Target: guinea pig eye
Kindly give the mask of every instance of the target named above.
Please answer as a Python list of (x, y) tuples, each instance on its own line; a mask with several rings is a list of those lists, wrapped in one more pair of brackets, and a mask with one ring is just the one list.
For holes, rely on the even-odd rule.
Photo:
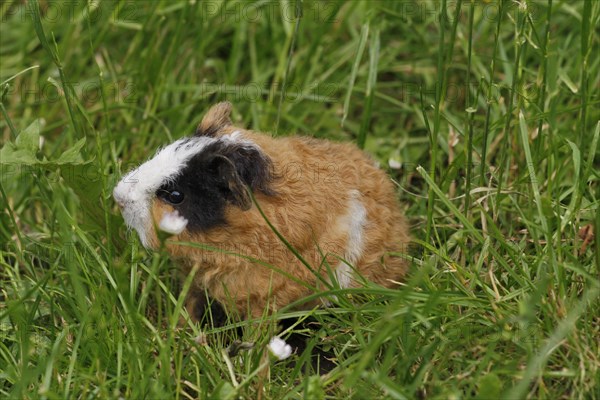
[(184, 194), (176, 190), (170, 191), (164, 190), (160, 190), (158, 191), (157, 192), (157, 196), (167, 202), (173, 204), (180, 204), (184, 199)]
[(184, 198), (184, 194), (178, 191), (173, 191), (171, 192), (170, 193), (168, 199), (169, 202), (173, 204), (178, 204), (182, 202)]

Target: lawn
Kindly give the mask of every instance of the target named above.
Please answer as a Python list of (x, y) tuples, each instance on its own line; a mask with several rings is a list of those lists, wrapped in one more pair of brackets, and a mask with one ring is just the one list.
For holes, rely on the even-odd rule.
[[(600, 399), (600, 150), (600, 36), (600, 1), (408, 1), (299, 1), (1, 0), (0, 7), (0, 398), (271, 399), (480, 398)], [(201, 330), (193, 324), (179, 326), (183, 299), (176, 266), (164, 252), (146, 252), (135, 233), (128, 231), (110, 192), (123, 174), (155, 153), (156, 149), (192, 132), (209, 106), (224, 99), (233, 102), (235, 123), (279, 136), (297, 134), (355, 143), (371, 154), (394, 181), (414, 239), (404, 254), (410, 261), (410, 273), (399, 290), (371, 286), (339, 292), (334, 306), (300, 313), (286, 309), (260, 320)], [(319, 323), (306, 340), (333, 354), (336, 368), (322, 376), (312, 373), (305, 353), (277, 363), (264, 350), (279, 321), (309, 315)], [(235, 355), (223, 350), (238, 327), (243, 341), (255, 344)]]

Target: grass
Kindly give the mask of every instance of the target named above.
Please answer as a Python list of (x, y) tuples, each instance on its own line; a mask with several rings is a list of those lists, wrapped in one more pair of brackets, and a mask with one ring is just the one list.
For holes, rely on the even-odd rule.
[[(600, 81), (599, 35), (600, 3), (593, 1), (323, 1), (240, 2), (158, 1), (38, 1), (4, 0), (0, 5), (1, 174), (0, 179), (0, 398), (311, 398), (495, 398), (600, 399), (600, 329), (599, 94)], [(176, 327), (182, 306), (175, 266), (165, 254), (145, 252), (135, 235), (127, 232), (109, 193), (121, 174), (150, 156), (158, 147), (191, 132), (208, 106), (225, 98), (235, 103), (235, 121), (249, 127), (283, 135), (299, 133), (360, 144), (379, 161), (395, 181), (415, 239), (410, 250), (412, 272), (400, 291), (373, 287), (339, 292), (334, 308), (309, 312), (323, 325), (310, 341), (335, 352), (338, 368), (322, 378), (305, 369), (302, 354), (295, 366), (270, 361), (263, 354), (276, 320), (303, 315), (287, 310), (242, 326), (243, 340), (256, 342), (255, 348), (231, 357), (221, 350), (223, 337), (233, 326), (205, 331), (211, 346), (199, 344), (196, 326)]]

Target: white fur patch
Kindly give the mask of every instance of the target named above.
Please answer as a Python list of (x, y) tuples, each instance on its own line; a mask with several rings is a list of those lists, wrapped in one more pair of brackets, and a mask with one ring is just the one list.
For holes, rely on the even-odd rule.
[(188, 224), (188, 220), (178, 214), (180, 213), (176, 210), (172, 212), (165, 212), (162, 217), (159, 223), (159, 229), (163, 231), (171, 234), (176, 235), (182, 232)]
[(348, 208), (348, 212), (344, 217), (344, 222), (348, 227), (348, 239), (344, 258), (347, 263), (341, 262), (335, 270), (337, 281), (341, 288), (346, 288), (350, 287), (352, 280), (353, 265), (359, 260), (362, 254), (364, 246), (364, 227), (367, 221), (367, 212), (364, 206), (360, 200), (360, 192), (356, 190), (350, 190), (350, 199)]
[(122, 214), (127, 225), (137, 231), (141, 241), (145, 247), (150, 247), (148, 233), (152, 228), (151, 207), (152, 201), (155, 197), (156, 190), (164, 184), (177, 177), (191, 158), (200, 152), (208, 145), (220, 140), (237, 142), (247, 146), (258, 146), (252, 142), (242, 138), (241, 132), (237, 131), (231, 134), (218, 137), (197, 136), (180, 139), (159, 150), (154, 157), (150, 159), (125, 175), (113, 190), (113, 196), (121, 208)]

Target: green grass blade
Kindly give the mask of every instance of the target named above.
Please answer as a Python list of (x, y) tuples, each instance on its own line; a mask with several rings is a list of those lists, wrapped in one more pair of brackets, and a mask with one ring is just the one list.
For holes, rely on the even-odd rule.
[(371, 36), (369, 51), (369, 68), (365, 98), (366, 96), (366, 110), (364, 111), (362, 121), (357, 139), (357, 144), (360, 149), (364, 148), (365, 143), (371, 120), (371, 117), (373, 101), (376, 88), (378, 65), (380, 49), (380, 32), (376, 29)]
[(350, 100), (352, 96), (357, 75), (360, 64), (366, 45), (369, 34), (369, 21), (362, 26), (358, 44), (357, 51), (356, 51), (346, 94), (343, 107), (343, 111), (341, 123), (343, 127), (348, 115), (349, 108), (350, 104)]
[(283, 77), (282, 88), (279, 98), (277, 113), (277, 116), (274, 133), (277, 134), (281, 117), (283, 102), (286, 95), (287, 86), (288, 78), (290, 72), (295, 45), (299, 30), (300, 23), (303, 17), (302, 10), (302, 0), (296, 0), (295, 5), (295, 19), (294, 30), (292, 36), (286, 63), (285, 72)]
[(544, 235), (549, 239), (549, 232), (547, 219), (543, 210), (538, 179), (536, 175), (535, 166), (529, 143), (529, 132), (522, 110), (519, 114), (519, 121), (520, 135), (525, 156), (527, 168), (529, 174), (529, 178), (532, 189), (534, 200), (538, 213), (541, 222)]

